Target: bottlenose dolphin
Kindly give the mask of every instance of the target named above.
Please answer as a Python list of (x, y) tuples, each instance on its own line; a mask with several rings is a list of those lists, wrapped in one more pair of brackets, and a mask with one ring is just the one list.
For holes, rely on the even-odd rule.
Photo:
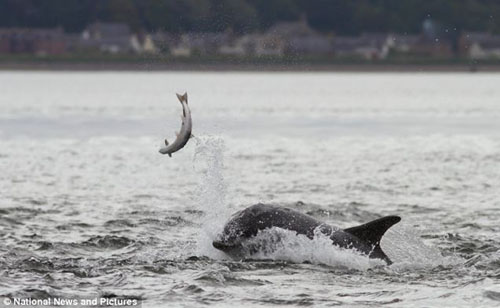
[(306, 235), (308, 238), (313, 239), (316, 233), (320, 232), (330, 238), (333, 244), (343, 248), (354, 249), (371, 258), (382, 259), (391, 265), (391, 261), (382, 250), (380, 246), (380, 242), (381, 238), (390, 227), (399, 222), (401, 218), (397, 216), (387, 216), (367, 223), (359, 226), (343, 229), (326, 224), (310, 216), (288, 208), (278, 206), (262, 204), (256, 204), (234, 214), (224, 227), (223, 231), (213, 242), (213, 246), (231, 256), (239, 258), (244, 257), (245, 242), (254, 237), (261, 231), (274, 227), (294, 231), (298, 234)]
[(165, 147), (163, 147), (158, 151), (162, 154), (167, 154), (171, 157), (173, 153), (181, 149), (185, 146), (192, 135), (191, 132), (192, 128), (192, 124), (191, 113), (188, 105), (187, 92), (183, 95), (176, 94), (181, 104), (183, 109), (183, 113), (181, 117), (182, 122), (181, 129), (176, 138), (174, 142), (170, 145), (167, 139), (165, 139)]

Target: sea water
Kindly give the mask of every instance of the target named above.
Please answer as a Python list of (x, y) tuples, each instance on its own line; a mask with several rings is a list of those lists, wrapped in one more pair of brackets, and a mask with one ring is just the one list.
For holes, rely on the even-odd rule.
[[(500, 86), (500, 75), (464, 73), (314, 73), (96, 72), (3, 72), (0, 76), (0, 294), (4, 298), (130, 299), (142, 302), (143, 307), (242, 306), (377, 306), (385, 304), (402, 307), (492, 307), (500, 305)], [(272, 251), (264, 251), (249, 260), (232, 260), (210, 244), (232, 213), (259, 202), (287, 206), (344, 229), (387, 215), (401, 215), (402, 221), (387, 232), (381, 246), (394, 263), (390, 267), (352, 251), (339, 249), (320, 236), (313, 241), (286, 230), (269, 230), (281, 238)], [(181, 107), (174, 94), (187, 91), (193, 119), (193, 139), (171, 158), (157, 153), (165, 138), (173, 139), (180, 126)]]

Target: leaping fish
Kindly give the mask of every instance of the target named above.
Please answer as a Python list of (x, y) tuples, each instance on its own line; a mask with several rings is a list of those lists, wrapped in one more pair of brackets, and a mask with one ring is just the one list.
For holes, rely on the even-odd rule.
[(184, 147), (187, 143), (191, 136), (192, 124), (191, 113), (188, 105), (187, 94), (186, 92), (184, 95), (176, 94), (178, 99), (181, 103), (183, 109), (183, 113), (181, 117), (182, 121), (181, 129), (179, 133), (176, 133), (177, 136), (173, 143), (169, 144), (166, 138), (165, 140), (165, 147), (163, 147), (158, 151), (162, 154), (168, 154), (171, 158), (172, 153), (176, 152)]

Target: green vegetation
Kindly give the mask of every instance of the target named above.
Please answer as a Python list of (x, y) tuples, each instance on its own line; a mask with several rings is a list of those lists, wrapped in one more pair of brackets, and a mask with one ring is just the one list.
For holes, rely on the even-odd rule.
[(28, 54), (0, 54), (0, 64), (13, 63), (17, 63), (34, 64), (38, 63), (53, 64), (97, 64), (101, 63), (110, 65), (117, 64), (156, 64), (199, 65), (225, 65), (237, 67), (240, 66), (252, 65), (277, 66), (284, 65), (292, 67), (305, 65), (312, 68), (316, 66), (331, 65), (362, 65), (366, 64), (375, 65), (490, 65), (500, 65), (500, 59), (494, 59), (472, 60), (468, 58), (459, 57), (447, 58), (431, 58), (419, 56), (411, 56), (399, 57), (395, 56), (385, 59), (373, 60), (369, 60), (358, 57), (310, 56), (250, 56), (242, 57), (219, 55), (209, 55), (185, 57), (176, 57), (168, 55), (127, 54), (78, 53), (76, 54), (53, 55), (39, 56)]
[(416, 33), (421, 31), (422, 21), (429, 18), (441, 24), (443, 28), (457, 33), (462, 30), (494, 32), (500, 33), (500, 1), (494, 0), (315, 0), (42, 0), (0, 0), (0, 27), (54, 27), (61, 26), (68, 32), (79, 32), (88, 24), (95, 21), (124, 22), (128, 24), (135, 30), (181, 32), (190, 31), (203, 32), (232, 30), (238, 33), (243, 33), (263, 30), (279, 21), (296, 20), (302, 16), (306, 17), (313, 28), (323, 32), (331, 32), (343, 35), (352, 35), (367, 31), (372, 32)]

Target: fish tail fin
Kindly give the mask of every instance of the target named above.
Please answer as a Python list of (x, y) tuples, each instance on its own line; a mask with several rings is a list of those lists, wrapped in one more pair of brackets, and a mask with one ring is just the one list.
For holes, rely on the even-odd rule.
[(164, 140), (166, 147), (163, 147), (158, 151), (162, 154), (168, 154), (171, 158), (171, 153), (167, 152), (169, 151), (168, 148), (169, 143), (167, 139)]
[(373, 246), (373, 249), (369, 255), (370, 258), (377, 258), (385, 260), (388, 264), (392, 264), (392, 262), (383, 251), (380, 246), (380, 242), (382, 237), (388, 229), (401, 220), (400, 216), (386, 216), (359, 226), (354, 227), (343, 230), (357, 237), (361, 240)]
[(181, 103), (185, 103), (184, 102), (187, 104), (188, 102), (188, 98), (187, 93), (186, 91), (183, 95), (177, 94), (176, 93), (177, 97)]

